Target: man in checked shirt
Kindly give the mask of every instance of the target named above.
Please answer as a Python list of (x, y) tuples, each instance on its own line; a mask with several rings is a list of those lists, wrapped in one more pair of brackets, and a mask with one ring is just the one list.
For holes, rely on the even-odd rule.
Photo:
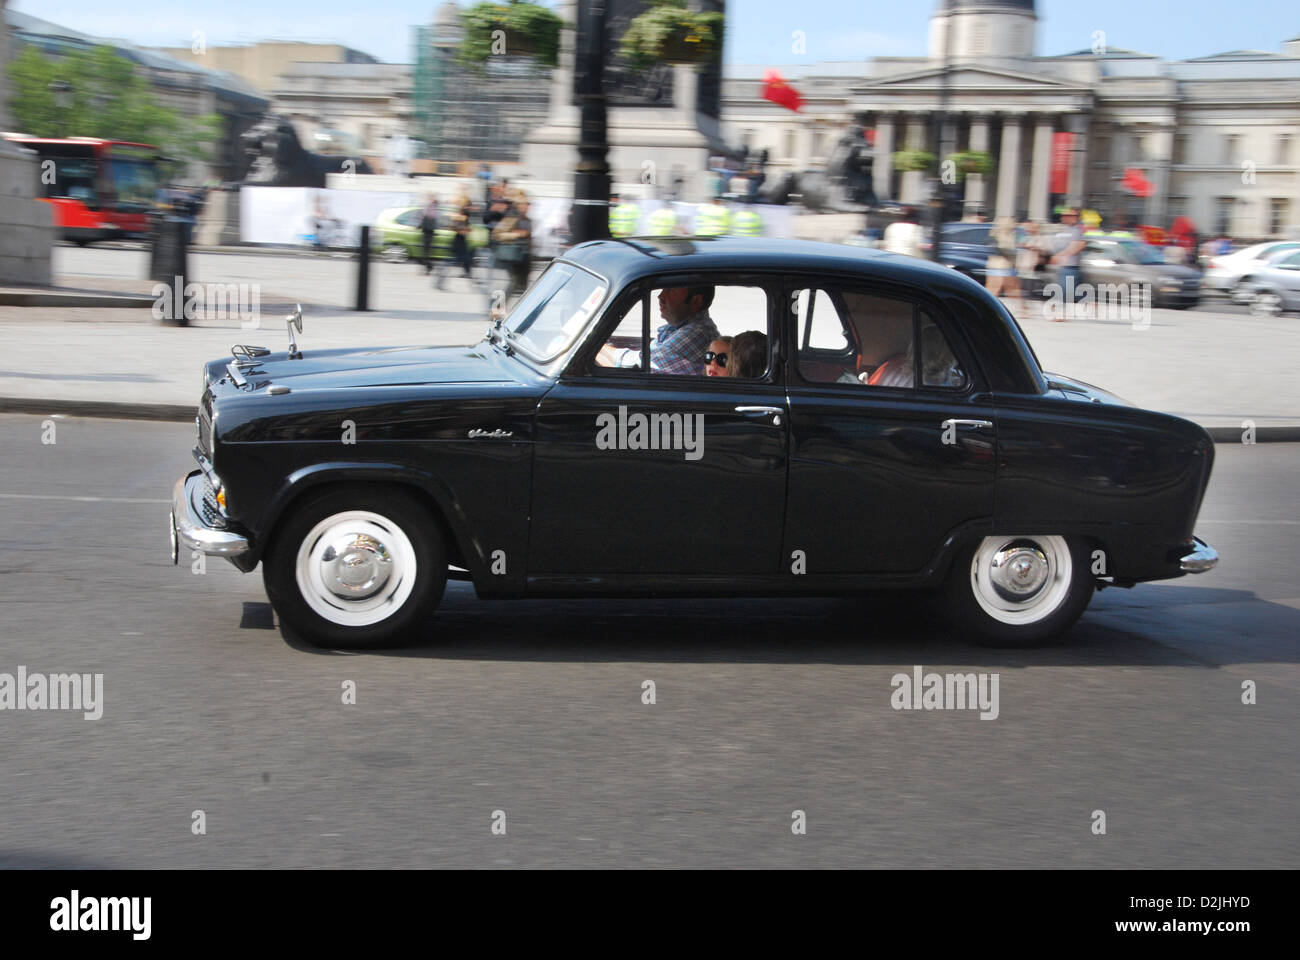
[[(651, 344), (650, 370), (655, 373), (685, 375), (704, 375), (704, 356), (711, 342), (720, 335), (708, 312), (714, 298), (714, 286), (709, 286), (666, 288), (659, 292), (658, 301), (661, 315), (666, 322), (659, 327)], [(607, 344), (597, 354), (597, 363), (603, 366), (638, 367), (642, 364), (639, 350), (617, 348)]]

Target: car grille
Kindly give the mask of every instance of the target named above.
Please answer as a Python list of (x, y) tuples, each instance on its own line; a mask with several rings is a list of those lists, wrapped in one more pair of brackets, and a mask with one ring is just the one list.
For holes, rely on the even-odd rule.
[(213, 528), (222, 529), (226, 528), (226, 521), (216, 501), (216, 492), (209, 480), (204, 475), (202, 501), (198, 506), (205, 524)]

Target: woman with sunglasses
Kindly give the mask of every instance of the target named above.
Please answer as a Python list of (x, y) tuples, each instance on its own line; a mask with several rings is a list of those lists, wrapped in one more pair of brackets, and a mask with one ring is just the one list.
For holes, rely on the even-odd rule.
[(728, 376), (729, 372), (727, 367), (732, 337), (721, 337), (711, 342), (705, 355), (705, 375), (711, 377)]

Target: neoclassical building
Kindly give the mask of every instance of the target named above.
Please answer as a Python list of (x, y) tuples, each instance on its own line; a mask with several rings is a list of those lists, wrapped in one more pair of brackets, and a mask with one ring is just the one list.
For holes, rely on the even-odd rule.
[[(968, 207), (982, 207), (991, 214), (1047, 219), (1058, 204), (1066, 202), (1166, 227), (1177, 216), (1189, 216), (1201, 232), (1223, 232), (1243, 238), (1281, 236), (1300, 227), (1300, 37), (1283, 43), (1279, 52), (1238, 51), (1176, 62), (1109, 46), (1100, 31), (1087, 39), (1090, 49), (1049, 58), (1036, 55), (1037, 13), (1034, 0), (940, 0), (930, 23), (929, 56), (783, 68), (806, 102), (798, 115), (761, 99), (762, 68), (729, 67), (724, 78), (722, 112), (726, 141), (767, 148), (776, 168), (804, 169), (824, 159), (851, 119), (875, 132), (874, 186), (878, 197), (921, 203), (927, 198), (927, 174), (892, 170), (892, 154), (905, 147), (933, 151), (937, 139), (943, 155), (966, 150), (992, 153), (997, 166), (989, 177), (970, 176), (961, 186)], [(1124, 175), (1136, 169), (1155, 189), (1146, 199), (1124, 189)], [(945, 102), (948, 123), (937, 130)]]

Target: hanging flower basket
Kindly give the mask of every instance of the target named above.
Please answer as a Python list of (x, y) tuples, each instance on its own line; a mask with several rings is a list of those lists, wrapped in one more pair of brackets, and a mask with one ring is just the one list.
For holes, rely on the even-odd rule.
[(645, 67), (660, 63), (675, 64), (704, 64), (716, 59), (721, 51), (725, 16), (716, 12), (694, 12), (686, 9), (684, 0), (656, 0), (655, 5), (632, 20), (620, 43), (620, 52), (636, 65)]
[(462, 12), (463, 34), (458, 57), (462, 65), (481, 71), (491, 56), (527, 56), (546, 66), (556, 67), (563, 20), (550, 9), (524, 0), (511, 0), (507, 3), (484, 1)]
[(951, 154), (948, 159), (954, 162), (957, 172), (964, 177), (972, 174), (986, 176), (994, 170), (994, 158), (990, 153), (979, 151), (968, 151)]
[(904, 150), (893, 153), (892, 160), (894, 169), (903, 172), (913, 172), (926, 171), (933, 168), (935, 161), (934, 154), (923, 150)]

